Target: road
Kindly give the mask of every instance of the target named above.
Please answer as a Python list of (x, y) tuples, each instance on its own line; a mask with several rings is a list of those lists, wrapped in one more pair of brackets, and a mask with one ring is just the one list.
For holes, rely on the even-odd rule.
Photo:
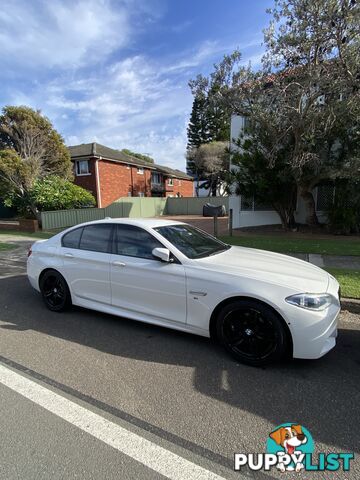
[[(68, 479), (249, 478), (284, 478), (278, 473), (233, 472), (233, 457), (235, 452), (264, 452), (267, 436), (279, 424), (291, 421), (305, 425), (313, 435), (317, 452), (355, 452), (355, 458), (350, 472), (322, 473), (318, 478), (360, 479), (360, 466), (356, 456), (360, 451), (359, 429), (360, 423), (360, 316), (346, 312), (342, 314), (337, 348), (318, 361), (292, 361), (262, 369), (237, 364), (218, 346), (206, 339), (77, 308), (63, 314), (50, 313), (42, 304), (40, 296), (31, 289), (24, 274), (24, 256), (13, 268), (7, 267), (4, 254), (0, 266), (0, 402), (1, 424), (0, 479)], [(314, 474), (302, 473), (301, 478), (314, 478)]]

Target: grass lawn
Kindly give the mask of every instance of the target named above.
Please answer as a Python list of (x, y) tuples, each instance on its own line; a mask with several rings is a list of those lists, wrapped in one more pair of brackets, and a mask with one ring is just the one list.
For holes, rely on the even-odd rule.
[(14, 248), (16, 248), (16, 245), (6, 243), (2, 243), (0, 240), (0, 252), (1, 252), (13, 249)]
[(360, 270), (352, 270), (337, 268), (326, 268), (326, 272), (327, 271), (337, 279), (341, 287), (341, 293), (343, 297), (356, 298), (360, 299)]
[(227, 236), (221, 237), (221, 240), (229, 244), (240, 246), (250, 247), (260, 249), (283, 253), (307, 253), (318, 254), (341, 255), (360, 256), (360, 240), (357, 238), (344, 239), (340, 238), (319, 239), (290, 238), (273, 235), (248, 235), (244, 236)]

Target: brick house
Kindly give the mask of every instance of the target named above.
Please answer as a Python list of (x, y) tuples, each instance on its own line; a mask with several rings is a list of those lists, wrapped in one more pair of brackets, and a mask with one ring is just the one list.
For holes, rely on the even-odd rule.
[(125, 154), (118, 150), (112, 149), (98, 143), (90, 143), (68, 147), (74, 165), (75, 183), (93, 193), (98, 207), (105, 207), (122, 197), (132, 196), (149, 197), (169, 197), (173, 196), (190, 197), (194, 196), (193, 191), (193, 179), (183, 172), (159, 165), (148, 163), (142, 160)]

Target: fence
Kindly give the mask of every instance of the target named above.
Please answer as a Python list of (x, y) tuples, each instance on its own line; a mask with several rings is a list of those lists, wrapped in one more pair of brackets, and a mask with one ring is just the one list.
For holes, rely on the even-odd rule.
[(147, 197), (141, 198), (124, 197), (105, 208), (93, 208), (42, 212), (41, 215), (43, 229), (47, 230), (64, 228), (79, 224), (84, 222), (103, 219), (107, 217), (117, 218), (154, 217), (165, 215), (201, 215), (203, 206), (205, 203), (209, 202), (214, 205), (225, 205), (227, 212), (229, 202), (227, 197), (195, 198), (151, 198)]
[(228, 197), (200, 197), (176, 198), (168, 197), (166, 205), (166, 215), (202, 215), (203, 210), (203, 206), (207, 203), (211, 203), (212, 205), (219, 206), (224, 205), (228, 213), (229, 201)]

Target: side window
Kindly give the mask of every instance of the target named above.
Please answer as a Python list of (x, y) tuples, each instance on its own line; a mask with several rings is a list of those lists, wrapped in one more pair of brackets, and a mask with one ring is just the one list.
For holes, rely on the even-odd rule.
[(110, 251), (110, 244), (112, 229), (112, 224), (95, 224), (84, 227), (83, 233), (81, 237), (80, 245), (80, 249), (84, 250), (88, 250), (96, 252), (109, 253)]
[(152, 250), (155, 248), (163, 248), (163, 245), (158, 240), (145, 230), (139, 227), (131, 225), (118, 225), (114, 245), (114, 253), (120, 255), (136, 257), (140, 258), (153, 259)]
[(73, 230), (66, 234), (62, 237), (62, 246), (68, 248), (78, 249), (83, 228), (79, 228)]

